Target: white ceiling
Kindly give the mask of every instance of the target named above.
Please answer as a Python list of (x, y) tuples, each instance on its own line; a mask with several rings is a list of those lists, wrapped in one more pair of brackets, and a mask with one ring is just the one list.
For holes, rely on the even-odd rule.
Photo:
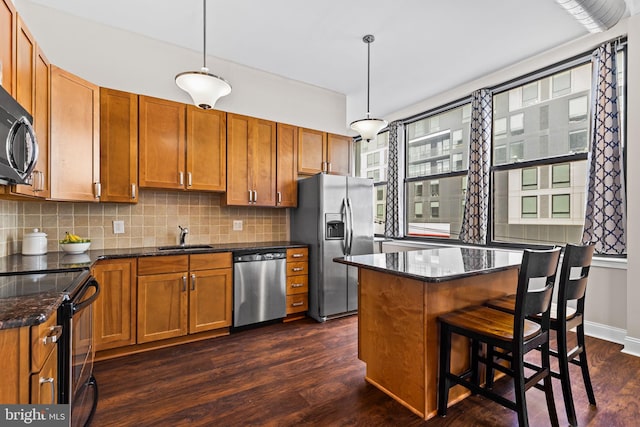
[[(362, 35), (372, 34), (377, 38), (371, 46), (371, 111), (373, 116), (382, 116), (566, 42), (587, 34), (586, 30), (553, 0), (315, 0), (207, 0), (207, 54), (213, 56), (345, 94), (348, 101), (362, 106), (362, 116), (366, 111), (366, 44), (362, 42)], [(202, 0), (31, 0), (36, 3), (88, 19), (197, 51), (202, 53)]]

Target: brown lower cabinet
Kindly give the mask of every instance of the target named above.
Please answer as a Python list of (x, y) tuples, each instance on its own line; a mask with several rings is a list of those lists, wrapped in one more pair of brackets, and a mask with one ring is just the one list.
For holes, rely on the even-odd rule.
[(187, 335), (231, 326), (232, 294), (232, 253), (218, 253), (185, 255), (139, 258), (138, 265), (137, 343), (144, 343)]
[(286, 307), (287, 320), (291, 320), (303, 317), (308, 308), (308, 248), (291, 248), (287, 250), (287, 286), (286, 291), (287, 309)]

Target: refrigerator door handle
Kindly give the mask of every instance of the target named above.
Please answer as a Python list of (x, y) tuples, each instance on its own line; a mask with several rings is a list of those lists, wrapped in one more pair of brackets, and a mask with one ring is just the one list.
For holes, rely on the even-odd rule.
[(344, 237), (342, 243), (342, 251), (344, 256), (348, 255), (348, 235), (349, 223), (347, 203), (347, 199), (345, 197), (342, 201), (341, 206), (341, 212), (344, 216), (345, 226), (345, 230)]
[(347, 255), (351, 255), (352, 246), (353, 240), (353, 211), (350, 197), (348, 198), (346, 200), (347, 213), (348, 223), (348, 228), (346, 232), (347, 246)]

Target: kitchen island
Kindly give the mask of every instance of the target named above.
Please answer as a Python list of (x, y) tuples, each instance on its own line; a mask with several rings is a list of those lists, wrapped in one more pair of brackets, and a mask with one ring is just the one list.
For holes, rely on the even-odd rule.
[[(336, 262), (358, 267), (358, 357), (366, 363), (366, 380), (424, 419), (429, 419), (437, 414), (437, 383), (439, 339), (437, 318), (442, 314), (515, 292), (522, 251), (472, 248), (445, 247), (405, 252), (350, 256), (335, 259)], [(464, 370), (469, 362), (467, 341), (461, 337), (453, 337), (451, 370)], [(470, 392), (457, 385), (451, 389), (449, 401), (452, 404), (466, 397)]]

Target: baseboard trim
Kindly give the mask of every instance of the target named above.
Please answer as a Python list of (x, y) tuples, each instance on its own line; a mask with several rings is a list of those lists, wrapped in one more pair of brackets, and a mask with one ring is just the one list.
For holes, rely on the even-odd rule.
[(629, 354), (635, 356), (640, 357), (640, 339), (632, 337), (626, 336), (624, 342), (624, 347), (621, 353)]
[(601, 324), (595, 322), (585, 321), (584, 324), (585, 335), (605, 340), (619, 344), (625, 344), (625, 340), (627, 331), (623, 329)]

